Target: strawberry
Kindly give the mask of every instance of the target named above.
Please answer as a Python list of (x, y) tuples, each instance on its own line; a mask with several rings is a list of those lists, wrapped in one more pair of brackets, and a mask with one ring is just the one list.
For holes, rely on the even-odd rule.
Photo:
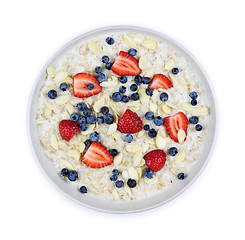
[(139, 116), (134, 112), (128, 109), (124, 112), (124, 113), (117, 125), (117, 130), (123, 133), (136, 133), (142, 130), (143, 126), (143, 123)]
[(102, 168), (112, 164), (113, 160), (113, 158), (110, 154), (107, 150), (105, 150), (107, 149), (97, 142), (92, 142), (92, 143), (83, 157), (82, 160), (86, 165), (92, 168)]
[(62, 138), (66, 141), (70, 141), (71, 138), (79, 131), (79, 127), (77, 123), (71, 120), (62, 120), (59, 124), (59, 131)]
[(149, 168), (155, 172), (156, 172), (162, 169), (165, 164), (166, 160), (166, 155), (164, 151), (162, 150), (153, 150), (149, 152), (144, 156), (144, 158), (145, 162), (148, 168)]
[(162, 89), (168, 89), (173, 87), (172, 83), (168, 77), (162, 74), (155, 74), (152, 79), (151, 83), (148, 86), (148, 88), (151, 88), (152, 90), (161, 88)]
[(167, 117), (164, 118), (164, 125), (167, 131), (167, 132), (171, 139), (172, 139), (176, 142), (178, 142), (178, 140), (177, 135), (179, 130), (182, 129), (185, 131), (185, 132), (187, 136), (188, 120), (186, 116), (183, 112), (178, 112), (177, 114)]
[(122, 76), (126, 75), (130, 75), (134, 76), (139, 75), (142, 71), (139, 67), (139, 65), (138, 60), (126, 52), (122, 51), (120, 51), (118, 56), (116, 60), (113, 64), (111, 68), (112, 71), (118, 75)]
[[(96, 78), (89, 74), (85, 73), (77, 73), (73, 78), (73, 93), (75, 97), (82, 98), (89, 97), (98, 94), (102, 91), (102, 87), (100, 86), (98, 81)], [(94, 86), (92, 90), (87, 89), (87, 85), (91, 82)]]

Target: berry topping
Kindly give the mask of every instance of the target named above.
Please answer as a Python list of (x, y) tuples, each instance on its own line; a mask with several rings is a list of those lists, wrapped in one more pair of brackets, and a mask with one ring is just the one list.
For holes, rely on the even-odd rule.
[(154, 114), (151, 112), (146, 112), (145, 117), (147, 120), (152, 120), (154, 118)]
[(88, 91), (89, 90), (93, 90), (94, 86), (92, 83), (89, 83), (87, 86)]
[(73, 170), (69, 171), (68, 175), (68, 179), (71, 181), (76, 181), (78, 179), (78, 175), (77, 171)]
[(106, 80), (106, 77), (104, 73), (98, 73), (97, 75), (97, 79), (99, 83), (100, 83)]
[(86, 125), (87, 121), (87, 118), (84, 116), (80, 116), (78, 120), (79, 125), (80, 124), (84, 124), (85, 123)]
[(130, 75), (135, 76), (140, 74), (142, 70), (139, 67), (137, 59), (132, 56), (126, 52), (122, 51), (120, 51), (118, 56), (116, 60), (113, 65), (112, 64), (111, 70), (118, 75), (122, 76), (126, 75)]
[(105, 147), (104, 147), (100, 144), (96, 142), (92, 142), (86, 153), (84, 155), (82, 159), (83, 162), (88, 166), (92, 168), (102, 168), (112, 164), (113, 160), (112, 156), (110, 154), (106, 149)]
[(107, 37), (106, 40), (105, 40), (108, 45), (113, 45), (115, 41), (114, 40), (112, 37)]
[(79, 116), (78, 113), (72, 113), (70, 117), (71, 120), (75, 122), (79, 120)]
[(99, 139), (99, 134), (96, 132), (92, 133), (90, 135), (90, 140), (93, 142), (97, 142)]
[(152, 130), (151, 128), (148, 132), (148, 136), (151, 138), (155, 138), (157, 134), (156, 130), (152, 128)]
[(165, 93), (161, 93), (160, 96), (160, 100), (164, 102), (168, 100), (168, 94), (164, 92)]
[(63, 168), (61, 171), (61, 175), (63, 176), (67, 176), (69, 172), (70, 171), (66, 168)]
[(114, 121), (114, 116), (111, 114), (106, 114), (104, 117), (104, 122), (107, 124), (112, 124)]
[(98, 73), (96, 74), (101, 73), (102, 73), (102, 68), (99, 66), (98, 65), (95, 69), (95, 73)]
[(61, 83), (60, 86), (60, 90), (62, 91), (66, 91), (68, 88), (68, 84), (66, 83)]
[(131, 99), (135, 101), (139, 100), (139, 94), (138, 93), (134, 93), (131, 95)]
[(119, 173), (118, 169), (115, 169), (112, 171), (113, 175), (119, 175)]
[(121, 93), (125, 93), (127, 88), (124, 86), (120, 86), (119, 91)]
[(136, 84), (132, 84), (130, 87), (130, 90), (133, 91), (137, 91), (138, 87)]
[(81, 186), (79, 190), (82, 194), (88, 193), (87, 192), (87, 187), (85, 186)]
[(149, 96), (152, 96), (153, 94), (153, 90), (151, 88), (147, 88), (146, 90), (146, 94)]
[(84, 142), (86, 147), (89, 147), (91, 145), (91, 141), (88, 139)]
[(119, 121), (117, 125), (118, 132), (119, 131), (123, 133), (136, 133), (142, 130), (143, 126), (143, 123), (139, 116), (134, 112), (128, 109), (124, 112), (124, 113), (120, 120)]
[(143, 79), (140, 75), (138, 75), (134, 77), (134, 80), (137, 85), (140, 85), (142, 83)]
[(55, 99), (57, 96), (57, 92), (54, 90), (49, 90), (48, 95), (49, 98), (51, 99)]
[(147, 168), (146, 170), (145, 168), (144, 175), (145, 177), (150, 179), (153, 178), (154, 172), (154, 171), (149, 168)]
[(156, 172), (162, 169), (165, 164), (166, 160), (166, 155), (164, 151), (162, 150), (153, 150), (149, 152), (144, 156), (145, 162), (148, 168), (155, 172)]
[(168, 134), (172, 140), (173, 139), (176, 142), (178, 142), (178, 138), (177, 135), (179, 130), (182, 129), (185, 131), (185, 132), (187, 136), (188, 120), (185, 114), (181, 112), (179, 112), (174, 115), (167, 117), (164, 118), (164, 125)]
[(192, 91), (189, 95), (191, 99), (197, 99), (198, 95), (197, 93), (193, 91), (193, 93)]
[(117, 188), (121, 188), (123, 185), (123, 181), (121, 180), (119, 180), (115, 182), (115, 185)]
[[(89, 74), (85, 73), (77, 73), (73, 78), (74, 82), (73, 83), (73, 93), (75, 97), (82, 98), (89, 97), (98, 94), (102, 91), (102, 87), (100, 86), (98, 81), (96, 78)], [(92, 83), (94, 86), (95, 87), (91, 90), (90, 91), (87, 87), (89, 83)]]
[(88, 117), (89, 116), (91, 115), (92, 111), (92, 110), (86, 107), (87, 108), (83, 109), (83, 112), (84, 116)]
[(178, 173), (177, 178), (180, 180), (184, 180), (186, 178), (186, 174), (185, 174), (181, 172), (182, 173)]
[(79, 127), (80, 131), (84, 131), (83, 132), (87, 130), (88, 128), (86, 124), (84, 123), (82, 123)]
[(176, 147), (172, 147), (169, 149), (169, 153), (172, 157), (173, 156), (177, 155), (178, 151)]
[(195, 127), (196, 131), (201, 131), (202, 130), (202, 126), (199, 124), (198, 123)]
[(120, 76), (119, 79), (120, 82), (124, 84), (127, 82), (127, 77), (125, 76)]
[(147, 124), (143, 126), (143, 129), (147, 131), (150, 129), (150, 126)]
[(108, 63), (110, 60), (108, 56), (103, 56), (102, 59), (103, 64), (104, 63)]
[(179, 73), (179, 69), (177, 68), (173, 68), (172, 71), (173, 74), (176, 75)]
[(199, 122), (199, 118), (196, 116), (192, 116), (189, 120), (190, 123), (193, 124), (197, 124)]
[(143, 84), (150, 84), (151, 82), (151, 78), (147, 77), (144, 77), (142, 81)]
[(128, 187), (132, 188), (136, 187), (137, 184), (135, 180), (130, 178), (131, 179), (128, 179), (127, 183)]
[(156, 126), (161, 126), (163, 123), (163, 118), (159, 116), (155, 117), (153, 121)]
[(106, 63), (105, 64), (105, 69), (110, 70), (111, 70), (112, 63), (108, 62)]
[(197, 104), (197, 100), (196, 99), (192, 99), (191, 101), (191, 105), (196, 106)]
[(129, 143), (131, 143), (133, 139), (133, 138), (132, 134), (126, 134), (125, 137), (125, 141)]
[(70, 141), (71, 138), (79, 131), (79, 127), (77, 123), (71, 120), (62, 120), (59, 124), (59, 131), (62, 138), (66, 141)]
[(86, 108), (86, 104), (82, 102), (81, 102), (79, 103), (78, 103), (76, 107), (77, 107), (78, 111), (82, 111)]
[(87, 123), (90, 124), (94, 124), (96, 121), (96, 117), (93, 115), (89, 115), (91, 116), (87, 117)]
[(124, 95), (122, 97), (122, 101), (125, 103), (129, 102), (130, 98), (128, 96)]
[(122, 99), (122, 94), (119, 92), (114, 92), (112, 95), (112, 100), (115, 102), (120, 102)]
[(117, 156), (118, 152), (116, 149), (111, 149), (109, 152), (111, 155), (113, 157)]
[(136, 56), (137, 54), (137, 50), (133, 48), (131, 48), (128, 50), (128, 54), (130, 54), (132, 56)]
[(111, 181), (116, 181), (118, 177), (117, 175), (112, 175), (110, 178)]
[(172, 83), (168, 77), (162, 74), (155, 74), (153, 77), (152, 81), (151, 82), (148, 86), (148, 88), (151, 88), (152, 90), (157, 89), (168, 89), (173, 87)]
[(101, 116), (97, 118), (97, 122), (100, 124), (104, 123), (104, 118), (105, 117)]
[(101, 113), (104, 115), (108, 114), (109, 112), (109, 108), (107, 106), (103, 106), (101, 109)]

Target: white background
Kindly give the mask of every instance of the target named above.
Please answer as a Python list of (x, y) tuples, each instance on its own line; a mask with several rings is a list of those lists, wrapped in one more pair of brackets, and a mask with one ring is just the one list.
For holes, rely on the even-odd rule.
[[(244, 76), (245, 37), (244, 32), (245, 15), (242, 1), (221, 1), (209, 0), (201, 1), (175, 0), (161, 1), (147, 0), (135, 1), (131, 0), (113, 1), (77, 1), (73, 0), (65, 1), (29, 1), (1, 1), (0, 27), (1, 92), (0, 96), (1, 110), (1, 146), (1, 183), (0, 212), (1, 220), (0, 228), (1, 239), (77, 239), (81, 238), (96, 239), (106, 238), (113, 239), (244, 239), (245, 170), (244, 109), (245, 81)], [(159, 31), (175, 39), (190, 50), (203, 66), (212, 81), (219, 107), (219, 135), (215, 151), (205, 170), (193, 185), (179, 197), (161, 207), (141, 213), (125, 215), (106, 214), (85, 208), (68, 199), (55, 189), (44, 176), (33, 159), (27, 137), (26, 122), (26, 114), (28, 99), (34, 81), (42, 67), (51, 56), (66, 43), (86, 31), (105, 26), (122, 24), (137, 25)]]

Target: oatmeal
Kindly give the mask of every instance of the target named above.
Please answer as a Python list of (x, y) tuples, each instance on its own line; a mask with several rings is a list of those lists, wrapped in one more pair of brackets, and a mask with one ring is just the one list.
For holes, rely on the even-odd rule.
[(159, 39), (155, 39), (135, 33), (115, 33), (111, 32), (97, 36), (87, 41), (82, 41), (75, 47), (66, 51), (60, 59), (47, 68), (47, 76), (44, 84), (40, 91), (38, 110), (36, 117), (40, 138), (46, 155), (53, 163), (59, 174), (66, 180), (76, 185), (81, 194), (94, 194), (106, 199), (123, 200), (133, 200), (150, 196), (157, 192), (168, 188), (180, 181), (185, 181), (194, 164), (198, 159), (199, 150), (203, 143), (208, 120), (208, 108), (206, 102), (206, 97), (198, 77), (187, 60), (171, 46), (163, 42)]

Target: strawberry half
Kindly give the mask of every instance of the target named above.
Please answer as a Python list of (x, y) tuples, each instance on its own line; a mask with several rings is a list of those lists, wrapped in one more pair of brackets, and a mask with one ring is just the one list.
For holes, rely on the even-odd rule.
[(96, 142), (92, 142), (92, 143), (83, 157), (82, 160), (86, 165), (92, 168), (102, 168), (112, 164), (113, 160), (113, 158), (107, 150), (107, 149), (100, 144)]
[(147, 166), (149, 168), (155, 172), (156, 172), (162, 169), (165, 164), (166, 160), (166, 155), (164, 151), (162, 150), (152, 150), (144, 156), (144, 159)]
[(134, 112), (128, 109), (124, 112), (124, 113), (121, 119), (120, 120), (117, 125), (117, 130), (123, 133), (136, 133), (142, 130), (143, 128), (143, 123), (139, 116)]
[[(73, 78), (73, 93), (75, 97), (82, 98), (89, 97), (98, 94), (102, 91), (102, 87), (100, 86), (98, 81), (96, 78), (89, 74), (85, 73), (77, 73)], [(95, 87), (91, 90), (88, 89), (87, 86), (91, 82), (94, 86)]]
[(59, 124), (59, 131), (62, 138), (66, 141), (70, 141), (71, 138), (79, 131), (79, 127), (77, 123), (71, 120), (62, 120)]
[(111, 68), (112, 71), (118, 75), (122, 76), (127, 75), (135, 76), (140, 74), (142, 71), (139, 67), (139, 65), (138, 60), (126, 52), (122, 51), (120, 51), (118, 56), (116, 60), (113, 64)]
[[(176, 142), (178, 142), (178, 138), (177, 135), (179, 130), (182, 129), (185, 131), (187, 137), (188, 120), (186, 116), (183, 112), (178, 112), (177, 114), (167, 117), (164, 118), (164, 125), (168, 134), (172, 140), (173, 139)], [(185, 139), (186, 141), (186, 138)]]
[(155, 74), (152, 79), (151, 83), (148, 86), (148, 88), (151, 88), (152, 90), (157, 89), (168, 89), (173, 87), (172, 83), (168, 77), (162, 74)]

